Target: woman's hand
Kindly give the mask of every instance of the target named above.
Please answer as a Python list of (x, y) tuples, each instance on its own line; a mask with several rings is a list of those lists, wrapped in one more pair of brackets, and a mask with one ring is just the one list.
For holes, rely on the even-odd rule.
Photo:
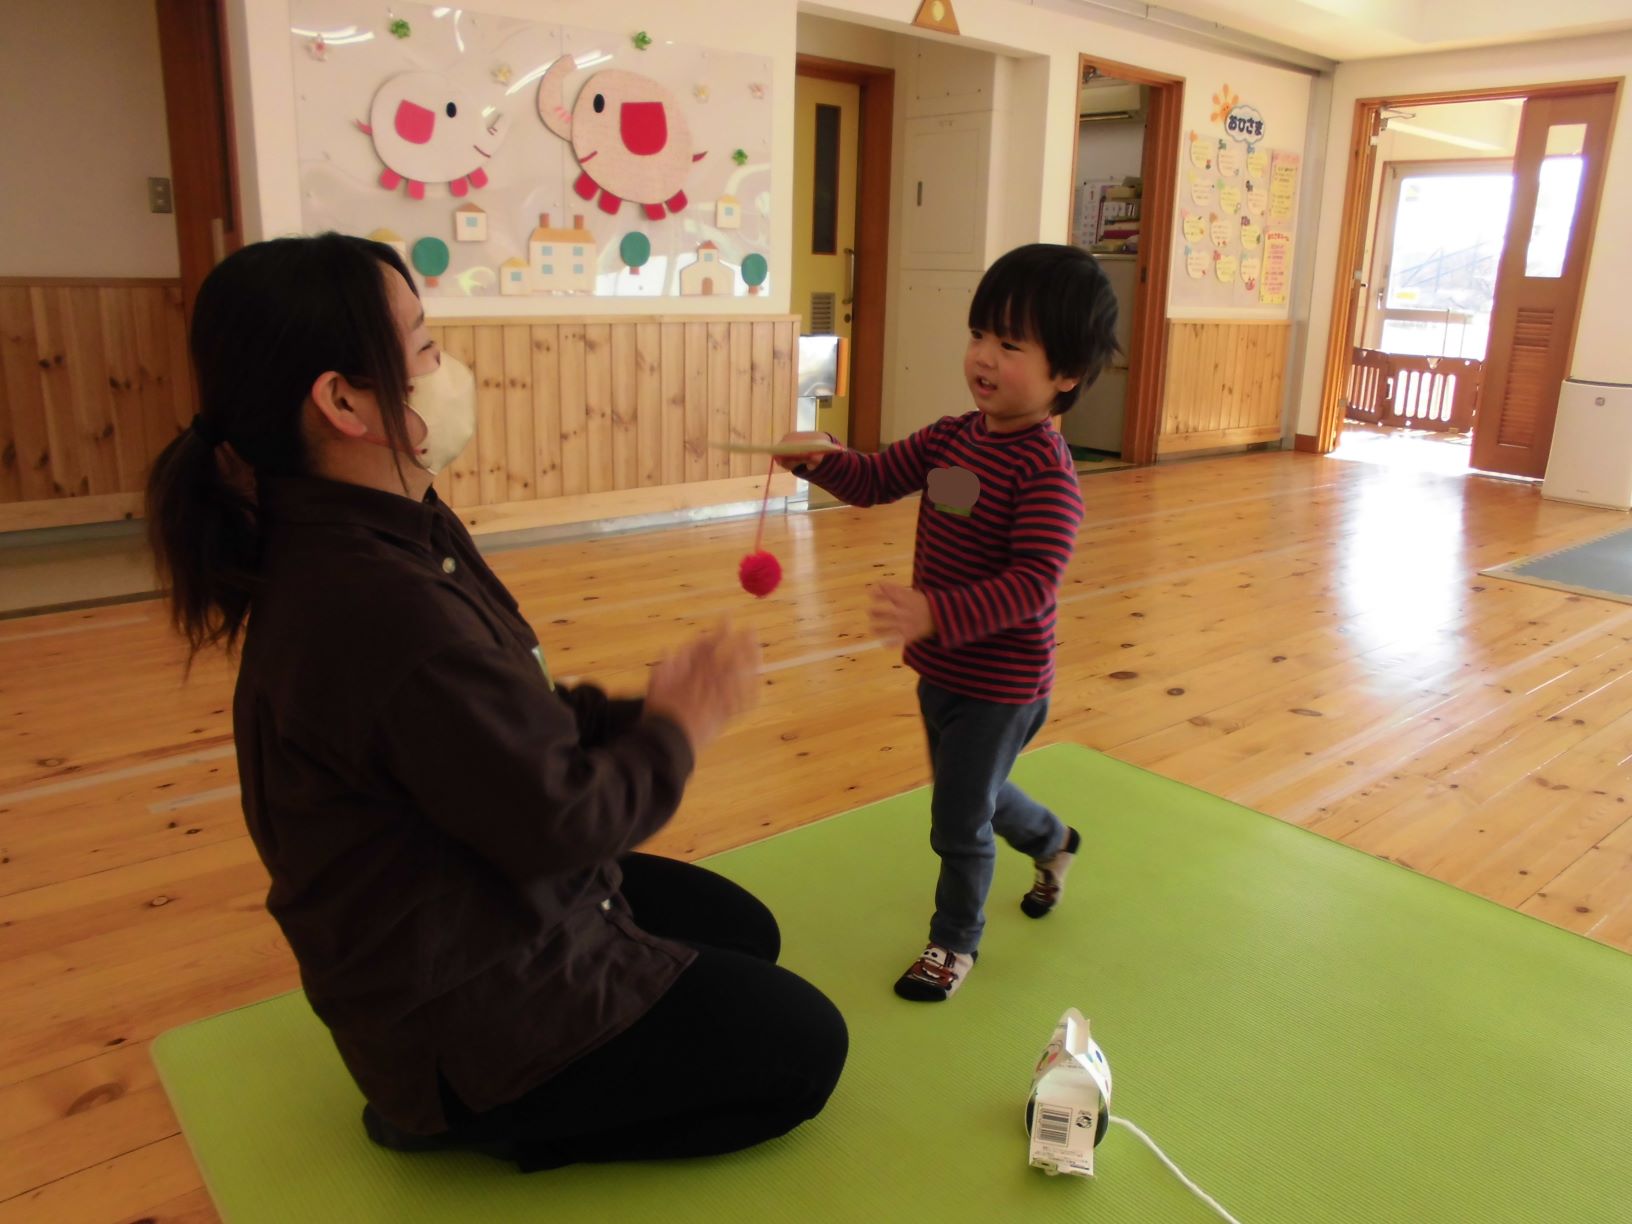
[(750, 630), (733, 630), (726, 621), (694, 639), (658, 663), (651, 673), (645, 704), (646, 712), (665, 717), (681, 726), (695, 754), (717, 739), (729, 721), (752, 706), (758, 695), (757, 675), (760, 663), (760, 646)]
[(818, 431), (797, 431), (786, 434), (781, 440), (782, 444), (811, 443), (820, 448), (807, 453), (777, 456), (775, 462), (784, 469), (791, 471), (802, 466), (812, 470), (818, 467), (827, 454), (833, 453), (834, 449), (831, 438), (825, 433)]

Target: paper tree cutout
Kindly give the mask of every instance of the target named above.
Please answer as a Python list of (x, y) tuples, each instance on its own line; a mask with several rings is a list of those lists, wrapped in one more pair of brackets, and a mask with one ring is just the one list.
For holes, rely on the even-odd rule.
[(540, 82), (536, 105), (546, 127), (569, 143), (582, 171), (573, 189), (584, 200), (599, 198), (600, 211), (615, 216), (626, 199), (642, 205), (648, 219), (656, 221), (688, 207), (684, 186), (693, 164), (707, 154), (692, 152), (692, 137), (685, 117), (671, 92), (654, 79), (623, 70), (598, 71), (583, 82), (570, 110), (566, 101), (567, 81), (577, 70), (573, 57), (565, 54), (552, 64)]
[(745, 257), (741, 265), (741, 272), (743, 279), (748, 286), (750, 296), (757, 296), (768, 275), (768, 263), (764, 256), (756, 252)]
[(450, 261), (450, 253), (447, 244), (435, 237), (424, 237), (415, 242), (411, 250), (411, 261), (413, 266), (424, 278), (427, 285), (436, 287), (439, 278), (447, 271)]
[(651, 243), (646, 235), (637, 231), (625, 235), (620, 245), (620, 256), (632, 274), (638, 275), (641, 268), (649, 261), (651, 254)]
[(913, 22), (916, 26), (955, 35), (961, 34), (952, 7), (951, 0), (922, 0)]

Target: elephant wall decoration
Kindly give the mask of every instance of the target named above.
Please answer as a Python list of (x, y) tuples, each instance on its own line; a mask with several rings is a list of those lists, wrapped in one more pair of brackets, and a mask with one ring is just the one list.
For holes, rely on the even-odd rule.
[(568, 142), (581, 169), (573, 190), (586, 201), (598, 198), (600, 211), (615, 216), (626, 200), (641, 205), (647, 218), (654, 221), (684, 210), (688, 203), (684, 188), (692, 166), (707, 154), (693, 151), (690, 128), (672, 93), (655, 80), (626, 70), (611, 69), (595, 73), (582, 83), (572, 107), (566, 101), (568, 80), (578, 70), (572, 55), (563, 55), (550, 66), (539, 83), (538, 110), (546, 128)]

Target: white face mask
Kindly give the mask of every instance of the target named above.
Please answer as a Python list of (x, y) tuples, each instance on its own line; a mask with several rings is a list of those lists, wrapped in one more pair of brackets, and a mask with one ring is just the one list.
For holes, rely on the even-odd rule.
[(476, 388), (473, 372), (459, 360), (443, 351), (437, 370), (410, 378), (409, 408), (423, 420), (427, 431), (416, 458), (432, 474), (438, 473), (462, 453), (474, 435), (476, 423)]

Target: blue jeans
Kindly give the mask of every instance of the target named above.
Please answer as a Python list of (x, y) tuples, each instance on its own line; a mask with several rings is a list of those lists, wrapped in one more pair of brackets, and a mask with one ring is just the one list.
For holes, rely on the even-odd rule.
[(933, 779), (931, 843), (941, 862), (929, 939), (962, 954), (977, 950), (985, 922), (983, 907), (993, 879), (996, 855), (995, 834), (1032, 859), (1049, 857), (1065, 843), (1066, 826), (1050, 811), (1030, 798), (1008, 779), (1016, 758), (1046, 722), (1049, 702), (1046, 697), (1025, 705), (1011, 705), (958, 695), (920, 679), (918, 693), (928, 741)]

